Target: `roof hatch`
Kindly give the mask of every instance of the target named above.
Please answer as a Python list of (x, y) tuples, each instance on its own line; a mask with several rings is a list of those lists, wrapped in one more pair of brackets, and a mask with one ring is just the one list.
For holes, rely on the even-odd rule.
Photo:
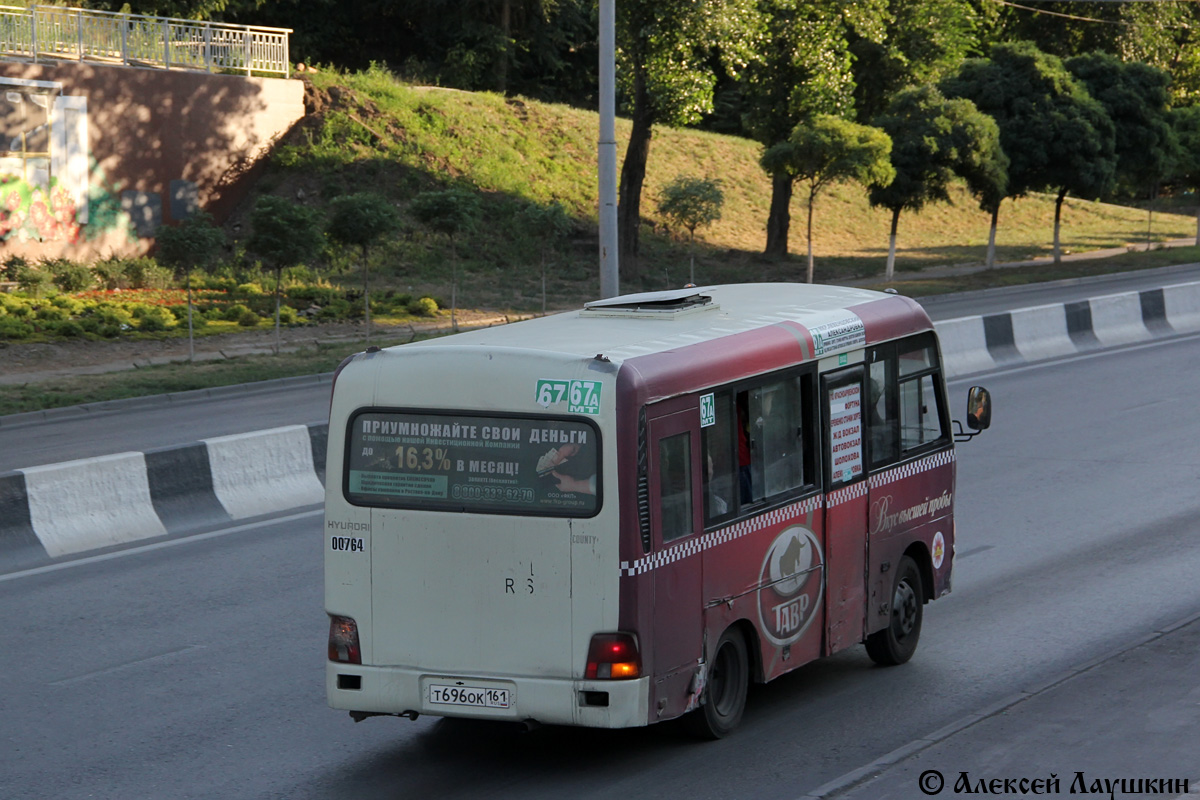
[(701, 288), (689, 287), (683, 289), (633, 294), (586, 303), (580, 316), (597, 317), (624, 317), (670, 319), (701, 312), (717, 310), (720, 306)]

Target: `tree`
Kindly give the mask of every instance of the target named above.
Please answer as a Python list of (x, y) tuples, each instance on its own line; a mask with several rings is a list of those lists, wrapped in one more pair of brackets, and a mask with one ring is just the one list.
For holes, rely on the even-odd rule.
[(624, 0), (616, 4), (618, 76), (631, 108), (632, 130), (621, 171), (618, 192), (619, 261), (631, 277), (637, 277), (641, 194), (648, 162), (653, 124), (681, 125), (698, 121), (703, 113), (711, 111), (715, 79), (714, 62), (734, 73), (752, 53), (756, 14), (753, 0)]
[[(1170, 113), (1170, 121), (1179, 146), (1172, 167), (1172, 177), (1194, 192), (1200, 193), (1200, 106), (1185, 106), (1173, 109)], [(1200, 207), (1197, 208), (1197, 220), (1196, 245), (1200, 247)]]
[(706, 226), (720, 219), (724, 198), (720, 180), (715, 179), (682, 176), (677, 177), (661, 191), (659, 198), (659, 211), (674, 223), (689, 230), (690, 283), (695, 283), (694, 262), (694, 236), (696, 228)]
[[(1165, 71), (1145, 64), (1124, 62), (1109, 54), (1095, 52), (1071, 58), (1064, 62), (1068, 70), (1085, 85), (1090, 95), (1102, 105), (1115, 128), (1116, 179), (1127, 187), (1145, 191), (1152, 202), (1163, 179), (1175, 157), (1178, 144), (1168, 118), (1170, 76)], [(1148, 206), (1148, 215), (1152, 214), (1152, 208)]]
[(162, 228), (157, 233), (157, 256), (159, 261), (173, 269), (177, 276), (185, 281), (187, 292), (189, 350), (189, 362), (194, 362), (194, 336), (192, 282), (190, 272), (194, 267), (208, 272), (215, 264), (225, 241), (223, 232), (213, 224), (212, 219), (206, 212), (197, 211), (176, 225)]
[[(999, 126), (1002, 147), (1010, 160), (1007, 196), (1020, 197), (1031, 191), (1056, 191), (1054, 250), (1056, 263), (1061, 259), (1060, 234), (1062, 204), (1068, 192), (1096, 198), (1112, 187), (1115, 172), (1114, 129), (1102, 106), (1088, 95), (1086, 88), (1069, 73), (1058, 58), (1042, 52), (1028, 42), (992, 45), (987, 59), (967, 59), (957, 73), (941, 83), (940, 88), (947, 97), (971, 99), (979, 110), (993, 117)], [(996, 200), (992, 216), (993, 232), (997, 221), (1000, 200)], [(994, 249), (989, 247), (988, 266), (994, 263)]]
[(313, 210), (278, 196), (265, 195), (258, 198), (250, 216), (251, 234), (246, 243), (249, 252), (258, 256), (275, 273), (275, 354), (280, 352), (280, 302), (282, 270), (302, 263), (316, 256), (323, 244), (323, 235), (317, 214)]
[(410, 210), (415, 218), (435, 232), (446, 236), (449, 244), (452, 268), (451, 321), (452, 329), (457, 331), (456, 311), (457, 299), (457, 258), (456, 235), (473, 227), (479, 208), (478, 195), (456, 188), (419, 194), (413, 201)]
[(929, 202), (949, 202), (948, 185), (956, 175), (967, 178), (970, 190), (978, 196), (1002, 195), (1006, 176), (1007, 158), (1000, 147), (999, 130), (994, 120), (978, 111), (968, 99), (946, 99), (935, 87), (926, 85), (903, 90), (893, 100), (885, 113), (873, 122), (892, 138), (891, 162), (895, 170), (895, 179), (885, 185), (872, 185), (869, 190), (870, 204), (890, 209), (892, 216), (885, 280), (893, 279), (899, 216), (903, 210), (919, 211)]
[(370, 342), (371, 328), (369, 286), (369, 249), (381, 239), (399, 228), (399, 218), (395, 210), (384, 197), (374, 193), (366, 192), (337, 197), (330, 203), (331, 215), (327, 229), (328, 235), (340, 244), (360, 247), (364, 290), (364, 309), (366, 325), (366, 343)]
[[(848, 40), (853, 32), (865, 39), (883, 36), (882, 7), (877, 3), (842, 3), (835, 0), (762, 0), (756, 51), (740, 78), (744, 111), (742, 122), (747, 133), (766, 148), (786, 140), (798, 123), (816, 113), (847, 117), (853, 113), (853, 81)], [(793, 180), (787, 173), (771, 174), (772, 190), (764, 254), (783, 258), (787, 253)]]
[(786, 174), (793, 180), (803, 180), (808, 188), (807, 213), (807, 241), (808, 247), (807, 282), (812, 284), (814, 275), (812, 236), (813, 207), (818, 193), (834, 180), (851, 179), (865, 184), (888, 185), (896, 173), (889, 161), (892, 143), (888, 135), (881, 130), (828, 115), (818, 115), (795, 127), (788, 140), (772, 146), (762, 156), (760, 164), (771, 175)]
[(1128, 3), (1119, 5), (1123, 22), (1129, 23), (1121, 29), (1114, 54), (1127, 63), (1142, 63), (1168, 72), (1171, 77), (1170, 91), (1173, 104), (1179, 106), (1195, 103), (1200, 96), (1200, 7), (1193, 3)]
[(881, 36), (862, 36), (856, 30), (850, 38), (849, 50), (853, 57), (853, 103), (859, 119), (871, 119), (883, 113), (894, 96), (906, 87), (935, 83), (953, 72), (976, 47), (982, 22), (980, 10), (969, 0), (887, 0), (882, 11), (884, 22)]

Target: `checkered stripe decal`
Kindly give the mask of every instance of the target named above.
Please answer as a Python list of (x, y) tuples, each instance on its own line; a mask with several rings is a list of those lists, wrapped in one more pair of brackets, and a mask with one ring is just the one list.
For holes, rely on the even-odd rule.
[(953, 463), (955, 459), (955, 450), (947, 449), (910, 463), (904, 464), (887, 471), (871, 475), (869, 479), (870, 487), (875, 489), (938, 467)]
[(823, 504), (823, 496), (816, 495), (800, 501), (733, 524), (659, 552), (651, 554), (635, 561), (621, 563), (621, 576), (640, 575), (699, 553), (711, 548), (742, 537), (766, 527), (787, 522), (820, 509)]
[(828, 497), (828, 507), (832, 508), (844, 503), (860, 498), (866, 495), (868, 490), (868, 481), (859, 481), (859, 482), (847, 487), (831, 492)]

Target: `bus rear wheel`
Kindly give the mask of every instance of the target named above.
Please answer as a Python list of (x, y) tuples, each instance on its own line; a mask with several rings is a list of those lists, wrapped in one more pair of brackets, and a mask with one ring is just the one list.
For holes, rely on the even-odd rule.
[(892, 595), (890, 620), (887, 627), (867, 637), (866, 648), (869, 656), (875, 663), (886, 666), (903, 664), (912, 658), (919, 641), (923, 619), (924, 590), (920, 571), (915, 561), (910, 556), (902, 556), (897, 570)]
[(692, 732), (702, 738), (715, 740), (729, 735), (738, 725), (743, 714), (748, 691), (750, 666), (746, 642), (740, 631), (731, 627), (723, 633), (718, 643), (709, 669), (700, 707), (686, 718)]

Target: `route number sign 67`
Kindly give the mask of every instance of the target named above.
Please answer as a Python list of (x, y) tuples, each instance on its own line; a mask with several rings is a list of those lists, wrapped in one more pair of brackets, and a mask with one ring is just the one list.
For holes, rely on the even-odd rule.
[(568, 412), (596, 415), (600, 414), (600, 406), (602, 383), (598, 381), (578, 380), (537, 380), (535, 402), (541, 407), (546, 408), (566, 402)]

